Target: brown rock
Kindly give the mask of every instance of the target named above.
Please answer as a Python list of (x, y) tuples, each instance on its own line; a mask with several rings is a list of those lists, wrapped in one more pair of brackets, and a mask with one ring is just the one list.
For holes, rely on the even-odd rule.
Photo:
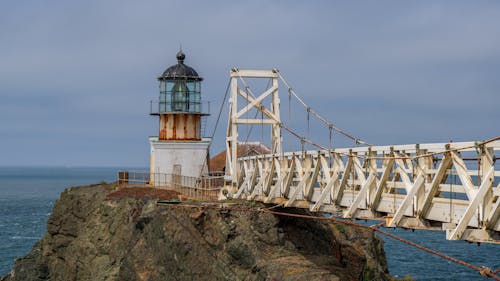
[[(123, 192), (108, 197), (110, 186), (74, 187), (64, 192), (56, 203), (47, 227), (48, 231), (29, 254), (17, 261), (12, 273), (2, 279), (6, 281), (25, 280), (247, 280), (389, 280), (382, 241), (368, 230), (291, 217), (275, 216), (271, 214), (231, 210), (204, 209), (200, 206), (193, 208), (186, 205), (157, 206), (155, 197), (135, 190), (130, 198)], [(140, 205), (141, 213), (135, 212)]]

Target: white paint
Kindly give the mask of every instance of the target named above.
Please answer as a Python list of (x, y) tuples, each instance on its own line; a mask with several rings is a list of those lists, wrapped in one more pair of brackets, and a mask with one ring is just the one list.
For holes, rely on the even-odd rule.
[(181, 142), (177, 141), (173, 142), (169, 141), (158, 141), (158, 138), (152, 137), (150, 140), (151, 156), (152, 158), (150, 170), (153, 173), (170, 174), (174, 174), (174, 165), (180, 165), (181, 169), (181, 175), (192, 177), (199, 177), (200, 175), (208, 172), (208, 163), (207, 165), (208, 149), (212, 139), (208, 138), (204, 138), (200, 141)]
[[(271, 126), (271, 153), (279, 155), (282, 153), (281, 142), (280, 100), (278, 92), (279, 85), (278, 80), (279, 75), (277, 70), (244, 70), (233, 68), (230, 73), (231, 75), (231, 89), (229, 103), (229, 115), (226, 139), (226, 167), (225, 176), (226, 184), (230, 184), (231, 186), (235, 187), (240, 179), (239, 168), (237, 158), (238, 128), (238, 124), (265, 124)], [(255, 94), (249, 87), (244, 78), (271, 78), (273, 86), (261, 93)], [(263, 114), (262, 119), (252, 119), (244, 118), (244, 115), (254, 108)], [(238, 107), (238, 96), (248, 103), (241, 111)], [(269, 108), (260, 103), (269, 95), (272, 100)], [(243, 89), (239, 87), (239, 81), (245, 87)]]

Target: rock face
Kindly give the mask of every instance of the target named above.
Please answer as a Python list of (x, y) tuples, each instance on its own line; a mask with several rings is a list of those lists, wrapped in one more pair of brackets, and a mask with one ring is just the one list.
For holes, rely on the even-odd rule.
[(111, 185), (75, 187), (64, 191), (56, 204), (47, 225), (47, 232), (28, 255), (16, 261), (15, 267), (10, 274), (2, 278), (3, 281), (24, 280), (306, 280), (389, 280), (382, 240), (369, 231), (340, 224), (332, 224), (311, 220), (247, 211), (243, 209), (264, 207), (260, 205), (237, 204), (230, 210), (207, 208), (199, 202), (183, 202), (178, 205), (157, 205), (154, 197), (137, 198), (122, 196), (115, 198), (109, 196)]

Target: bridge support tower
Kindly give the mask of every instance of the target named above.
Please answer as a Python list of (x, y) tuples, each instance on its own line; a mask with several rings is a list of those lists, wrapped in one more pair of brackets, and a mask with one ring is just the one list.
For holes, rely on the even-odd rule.
[[(226, 139), (226, 160), (225, 183), (226, 187), (235, 192), (241, 181), (241, 174), (237, 159), (238, 125), (247, 125), (258, 124), (271, 126), (271, 152), (275, 155), (281, 155), (282, 151), (281, 142), (280, 100), (278, 93), (279, 84), (278, 81), (279, 75), (277, 70), (245, 70), (233, 68), (230, 73), (231, 77), (229, 107), (229, 115)], [(271, 79), (271, 87), (263, 92), (256, 95), (250, 88), (244, 78)], [(262, 113), (262, 119), (257, 119), (245, 118), (249, 111), (255, 108)], [(268, 108), (262, 103), (269, 96), (271, 101)], [(239, 108), (238, 98), (247, 103)]]

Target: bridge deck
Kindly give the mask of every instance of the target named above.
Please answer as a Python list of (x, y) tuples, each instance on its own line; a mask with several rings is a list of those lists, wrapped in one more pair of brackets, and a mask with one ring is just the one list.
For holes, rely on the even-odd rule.
[(361, 147), (341, 149), (282, 153), (239, 158), (237, 162), (237, 180), (233, 182), (232, 189), (234, 197), (309, 209), (313, 211), (332, 213), (340, 213), (346, 218), (386, 219), (388, 226), (413, 228), (442, 229), (447, 231), (447, 239), (462, 239), (471, 241), (500, 242), (500, 171), (495, 166), (495, 152), (500, 150), (500, 141), (493, 140), (486, 142), (468, 142)]

